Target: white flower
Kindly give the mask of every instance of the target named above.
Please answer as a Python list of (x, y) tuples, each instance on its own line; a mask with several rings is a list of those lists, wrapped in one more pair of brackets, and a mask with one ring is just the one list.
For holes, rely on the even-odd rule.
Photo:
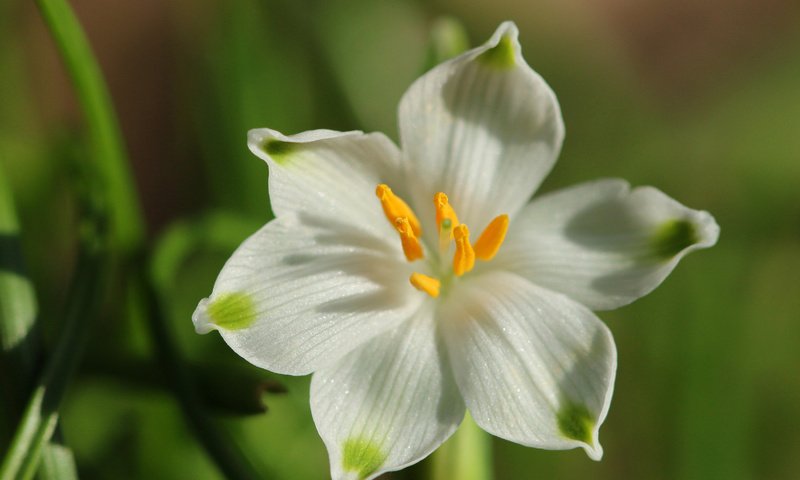
[(597, 431), (608, 411), (615, 376), (616, 350), (610, 331), (592, 312), (623, 306), (655, 288), (687, 252), (715, 244), (719, 228), (709, 213), (686, 208), (650, 186), (631, 190), (625, 181), (608, 179), (589, 182), (528, 201), (556, 160), (565, 130), (554, 93), (522, 58), (514, 23), (503, 23), (487, 43), (437, 67), (416, 81), (402, 98), (399, 109), (401, 150), (381, 133), (311, 131), (289, 136), (265, 128), (249, 132), (249, 148), (268, 163), (270, 198), (276, 218), (244, 242), (224, 266), (209, 298), (201, 301), (192, 318), (198, 333), (216, 330), (241, 357), (262, 368), (288, 375), (314, 374), (310, 388), (313, 419), (329, 451), (333, 478), (368, 478), (415, 463), (432, 452), (456, 430), (468, 408), (477, 424), (492, 434), (524, 445), (549, 449), (583, 448), (593, 460), (602, 457)]

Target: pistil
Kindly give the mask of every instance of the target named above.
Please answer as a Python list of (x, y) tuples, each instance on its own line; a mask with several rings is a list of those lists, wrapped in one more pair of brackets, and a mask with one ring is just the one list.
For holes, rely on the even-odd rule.
[(454, 210), (450, 204), (447, 196), (444, 192), (439, 192), (434, 195), (433, 201), (435, 209), (436, 221), (439, 232), (439, 249), (441, 254), (446, 254), (449, 247), (449, 243), (453, 236), (453, 231), (460, 223)]

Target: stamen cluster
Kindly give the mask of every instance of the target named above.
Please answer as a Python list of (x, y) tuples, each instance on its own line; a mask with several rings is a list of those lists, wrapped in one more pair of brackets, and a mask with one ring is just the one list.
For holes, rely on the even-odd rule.
[[(474, 268), (475, 260), (489, 261), (496, 255), (505, 238), (509, 223), (508, 215), (502, 214), (493, 219), (485, 229), (474, 245), (470, 242), (468, 225), (459, 222), (458, 217), (446, 194), (438, 191), (434, 196), (433, 200), (435, 208), (438, 233), (438, 246), (441, 255), (448, 254), (451, 240), (456, 244), (452, 264), (452, 273), (459, 277), (469, 272)], [(381, 203), (385, 216), (398, 232), (404, 254), (408, 263), (425, 258), (423, 245), (420, 239), (422, 235), (421, 224), (411, 208), (385, 184), (379, 184), (376, 188), (376, 195)], [(415, 288), (437, 298), (441, 288), (441, 280), (415, 271), (410, 278), (410, 282)]]

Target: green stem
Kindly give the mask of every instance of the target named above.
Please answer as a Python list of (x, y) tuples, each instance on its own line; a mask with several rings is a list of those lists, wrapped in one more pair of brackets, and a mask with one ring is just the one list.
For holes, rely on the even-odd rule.
[(487, 433), (480, 429), (468, 413), (467, 413), (462, 424), (453, 436), (438, 449), (432, 456), (432, 472), (431, 479), (436, 480), (492, 480), (491, 438)]
[(44, 446), (50, 440), (58, 420), (58, 407), (64, 392), (77, 365), (89, 332), (88, 322), (95, 317), (105, 295), (107, 260), (103, 222), (101, 218), (89, 224), (80, 241), (78, 265), (68, 294), (64, 321), (55, 350), (49, 359), (45, 372), (32, 394), (0, 470), (0, 480), (29, 479), (34, 475)]
[(103, 183), (101, 190), (106, 193), (113, 245), (123, 252), (130, 253), (141, 245), (144, 237), (144, 224), (113, 107), (100, 70), (81, 26), (66, 0), (35, 0), (50, 31), (71, 78), (83, 112), (92, 157)]
[[(4, 172), (0, 171), (0, 348), (0, 382), (2, 388), (6, 417), (2, 419), (4, 428), (0, 429), (0, 449), (6, 449), (11, 439), (7, 437), (14, 433), (11, 427), (23, 416), (26, 401), (35, 385), (39, 344), (37, 321), (38, 307), (33, 286), (24, 268), (19, 229), (11, 191), (5, 179)], [(39, 479), (70, 480), (76, 478), (74, 460), (68, 448), (49, 442), (43, 447), (41, 467), (39, 471)]]

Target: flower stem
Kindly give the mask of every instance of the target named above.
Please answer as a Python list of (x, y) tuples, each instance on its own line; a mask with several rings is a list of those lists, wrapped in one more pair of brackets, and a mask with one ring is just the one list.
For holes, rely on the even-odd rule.
[(91, 156), (103, 184), (101, 188), (107, 197), (112, 240), (114, 247), (128, 254), (142, 243), (144, 236), (144, 224), (127, 160), (117, 120), (99, 67), (80, 24), (66, 0), (35, 0), (50, 31), (71, 78), (83, 113)]
[(431, 479), (436, 480), (490, 480), (492, 476), (491, 437), (478, 427), (468, 412), (462, 424), (453, 436), (434, 453), (432, 459), (432, 472)]

